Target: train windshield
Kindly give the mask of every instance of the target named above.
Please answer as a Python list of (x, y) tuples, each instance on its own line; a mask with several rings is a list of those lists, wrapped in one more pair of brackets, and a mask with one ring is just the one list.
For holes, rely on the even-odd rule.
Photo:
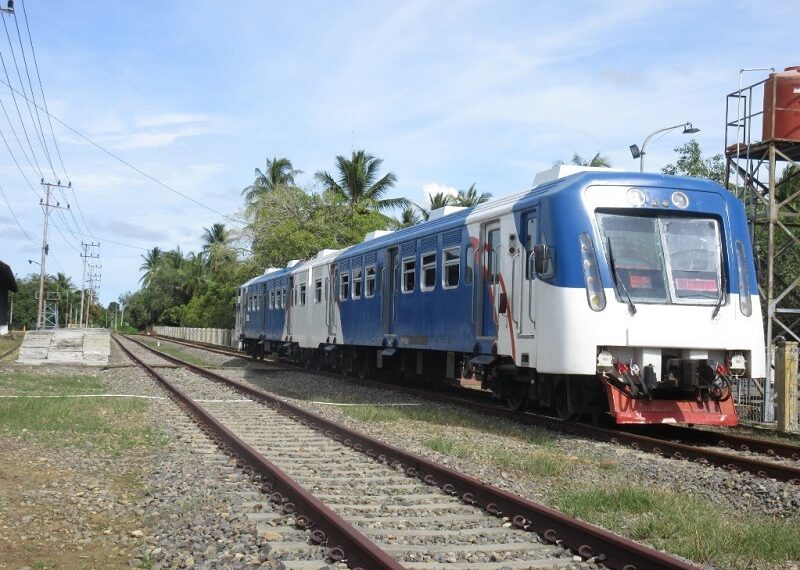
[(606, 252), (618, 292), (621, 297), (636, 302), (714, 304), (720, 296), (721, 284), (721, 252), (719, 227), (716, 220), (704, 218), (648, 217), (612, 214), (597, 214)]

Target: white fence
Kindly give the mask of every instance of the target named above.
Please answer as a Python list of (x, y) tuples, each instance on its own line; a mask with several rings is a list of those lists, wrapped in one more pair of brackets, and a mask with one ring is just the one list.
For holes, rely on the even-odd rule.
[(154, 326), (152, 331), (156, 334), (190, 341), (199, 342), (227, 347), (234, 347), (237, 341), (234, 337), (234, 331), (230, 329), (196, 328), (188, 327)]

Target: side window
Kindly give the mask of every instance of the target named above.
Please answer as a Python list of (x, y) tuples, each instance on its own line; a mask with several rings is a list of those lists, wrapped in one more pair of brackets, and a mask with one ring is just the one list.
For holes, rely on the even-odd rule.
[(352, 288), (353, 286), (352, 295), (352, 299), (357, 299), (361, 297), (362, 293), (362, 269), (352, 269)]
[(256, 310), (259, 311), (261, 310), (261, 294), (259, 293), (256, 297)]
[(320, 303), (322, 299), (322, 280), (318, 278), (315, 282), (315, 293), (314, 302), (316, 303)]
[(443, 286), (447, 289), (456, 287), (459, 285), (460, 275), (460, 248), (452, 248), (443, 251)]
[(281, 307), (285, 309), (287, 302), (287, 289), (285, 286), (282, 290), (281, 301)]
[(416, 268), (416, 258), (407, 258), (402, 260), (402, 280), (401, 284), (403, 293), (409, 293), (414, 291), (416, 276), (415, 278)]
[(488, 232), (487, 241), (488, 246), (487, 259), (488, 281), (491, 284), (496, 284), (498, 281), (498, 249), (500, 245), (500, 229), (494, 229)]
[(434, 252), (422, 255), (421, 262), (421, 291), (430, 291), (435, 288), (436, 278), (436, 253)]
[(269, 295), (269, 309), (274, 309), (275, 305), (275, 292), (274, 290), (270, 290)]
[(307, 284), (303, 283), (299, 285), (299, 306), (304, 306), (306, 302), (306, 285)]
[(366, 268), (366, 278), (365, 297), (370, 298), (374, 296), (376, 288), (376, 270), (375, 266), (370, 266)]
[(473, 280), (475, 257), (475, 253), (472, 245), (467, 245), (465, 249), (465, 259), (466, 263), (465, 268), (465, 284), (472, 284)]
[(525, 241), (524, 245), (526, 252), (526, 275), (528, 279), (535, 279), (532, 255), (534, 246), (538, 236), (538, 218), (536, 212), (534, 212), (526, 215), (525, 224)]
[(349, 296), (349, 272), (342, 272), (340, 275), (340, 300), (346, 300)]

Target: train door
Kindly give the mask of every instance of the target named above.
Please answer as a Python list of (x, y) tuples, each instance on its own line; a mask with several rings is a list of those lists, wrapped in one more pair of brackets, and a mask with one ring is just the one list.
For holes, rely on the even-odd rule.
[(497, 337), (497, 318), (500, 295), (499, 278), (501, 271), (501, 262), (500, 225), (498, 221), (484, 225), (483, 236), (482, 269), (481, 273), (482, 287), (482, 293), (479, 297), (481, 305), (479, 313), (480, 317), (480, 337)]
[(288, 279), (288, 290), (287, 288), (288, 299), (285, 299), (286, 313), (286, 334), (291, 336), (293, 327), (292, 325), (293, 313), (292, 309), (295, 303), (296, 297), (294, 286), (294, 276), (289, 276)]
[(524, 255), (522, 259), (522, 268), (519, 286), (520, 295), (518, 320), (521, 335), (533, 335), (535, 331), (535, 278), (532, 254), (533, 254), (533, 247), (537, 242), (539, 227), (539, 221), (538, 210), (533, 210), (523, 214), (522, 222)]
[(385, 253), (382, 284), (383, 294), (383, 308), (384, 334), (394, 334), (396, 323), (397, 298), (399, 281), (398, 276), (398, 263), (399, 251), (397, 247), (388, 248)]
[(338, 264), (332, 264), (329, 276), (326, 280), (326, 321), (328, 328), (328, 335), (332, 337), (336, 335), (337, 331), (336, 320), (336, 306), (339, 272)]

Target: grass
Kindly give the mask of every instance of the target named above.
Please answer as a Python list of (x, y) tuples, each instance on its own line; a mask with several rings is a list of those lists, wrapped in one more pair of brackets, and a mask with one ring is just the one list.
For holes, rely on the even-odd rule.
[(22, 336), (14, 333), (14, 334), (7, 336), (0, 336), (0, 355), (3, 355), (10, 351), (12, 352), (3, 359), (4, 360), (11, 359), (14, 350), (18, 348), (22, 340)]
[(211, 367), (211, 363), (191, 353), (185, 351), (171, 344), (165, 342), (158, 346), (159, 340), (146, 338), (141, 340), (147, 345), (160, 351), (195, 365), (203, 367)]
[[(0, 394), (22, 396), (18, 398), (0, 398), (0, 430), (33, 437), (57, 445), (71, 444), (86, 445), (114, 454), (139, 447), (161, 445), (164, 441), (164, 434), (148, 425), (144, 413), (149, 404), (146, 400), (123, 398), (76, 398), (62, 397), (78, 394), (98, 394), (106, 392), (105, 388), (97, 379), (86, 376), (59, 376), (7, 373), (0, 375)], [(24, 396), (55, 396), (46, 398), (33, 398)]]
[(475, 429), (496, 435), (510, 438), (530, 444), (545, 447), (554, 447), (556, 439), (550, 434), (540, 429), (512, 424), (487, 416), (482, 416), (468, 410), (427, 406), (389, 406), (367, 405), (363, 406), (346, 407), (341, 410), (344, 414), (356, 419), (363, 421), (387, 423), (392, 422), (417, 421), (434, 425)]
[(423, 441), (423, 445), (434, 451), (459, 458), (485, 461), (499, 469), (519, 475), (534, 477), (552, 477), (564, 474), (575, 461), (564, 455), (552, 452), (548, 450), (534, 449), (529, 451), (511, 450), (498, 445), (485, 449), (479, 445), (465, 445), (454, 439), (443, 436), (433, 436)]
[(721, 512), (718, 506), (704, 499), (685, 494), (677, 494), (664, 490), (646, 488), (638, 485), (628, 485), (607, 488), (563, 489), (556, 498), (556, 506), (568, 514), (648, 543), (672, 553), (703, 563), (712, 561), (721, 567), (736, 568), (766, 568), (800, 558), (800, 527), (795, 522), (779, 520), (743, 513), (737, 515)]

